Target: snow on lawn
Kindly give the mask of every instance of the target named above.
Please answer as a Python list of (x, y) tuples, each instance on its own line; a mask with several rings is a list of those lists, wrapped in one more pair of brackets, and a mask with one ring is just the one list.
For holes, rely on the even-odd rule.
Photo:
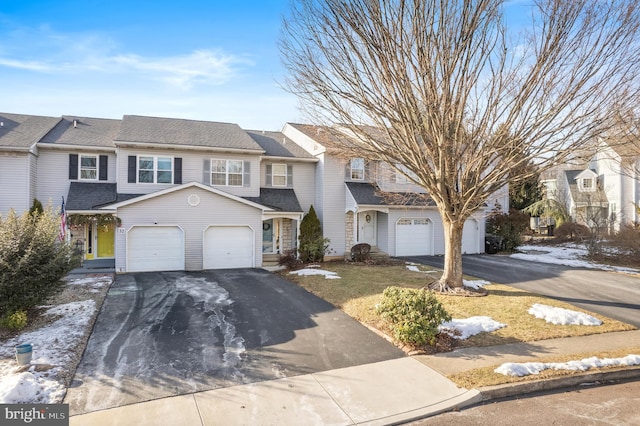
[[(52, 322), (38, 329), (24, 333), (0, 343), (0, 403), (41, 403), (46, 404), (61, 403), (66, 391), (63, 375), (72, 373), (75, 351), (85, 337), (96, 310), (96, 303), (91, 299), (54, 306), (49, 306), (45, 314), (57, 318)], [(67, 281), (69, 285), (85, 285), (92, 291), (111, 284), (112, 276), (101, 276)], [(30, 366), (19, 366), (16, 360), (14, 346), (26, 343), (33, 344), (33, 355)]]
[(483, 332), (491, 332), (506, 326), (506, 325), (498, 322), (487, 316), (476, 316), (464, 319), (453, 319), (450, 321), (442, 323), (439, 327), (439, 331), (448, 334), (457, 339), (466, 339), (476, 334)]
[(584, 259), (588, 253), (585, 248), (574, 244), (559, 246), (523, 245), (518, 247), (519, 252), (509, 256), (513, 258), (544, 263), (548, 263), (576, 267), (607, 270), (630, 273), (640, 274), (640, 270), (629, 268), (612, 266), (594, 263)]
[(543, 371), (548, 369), (559, 370), (582, 371), (586, 371), (592, 368), (597, 368), (621, 366), (629, 366), (640, 365), (640, 355), (629, 354), (625, 357), (619, 358), (604, 358), (602, 359), (595, 357), (588, 358), (577, 361), (572, 361), (561, 363), (542, 363), (538, 362), (516, 363), (505, 363), (494, 370), (497, 373), (510, 376), (515, 376), (519, 377), (538, 374)]
[(486, 285), (488, 285), (492, 284), (488, 281), (484, 280), (464, 280), (463, 278), (463, 285), (477, 290), (485, 286)]
[(290, 274), (295, 274), (301, 276), (324, 275), (326, 279), (338, 279), (342, 278), (336, 274), (338, 273), (320, 269), (310, 268), (303, 269), (290, 272)]
[(546, 322), (558, 325), (577, 325), (598, 326), (602, 324), (602, 321), (590, 315), (584, 313), (561, 308), (535, 303), (528, 311), (528, 313), (540, 319), (544, 319)]

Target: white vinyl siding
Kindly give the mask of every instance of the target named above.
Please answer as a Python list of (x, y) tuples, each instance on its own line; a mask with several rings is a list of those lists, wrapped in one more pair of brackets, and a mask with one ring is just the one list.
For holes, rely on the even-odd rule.
[[(168, 151), (158, 150), (139, 150), (128, 148), (120, 148), (117, 161), (118, 181), (118, 193), (146, 194), (174, 186), (173, 183), (149, 185), (141, 185), (128, 182), (128, 156), (136, 156), (141, 155), (145, 156), (166, 157)], [(204, 165), (205, 161), (210, 167), (210, 160), (216, 156), (206, 152), (187, 150), (172, 150), (170, 155), (174, 158), (182, 158), (182, 183), (197, 182), (210, 186), (210, 170), (206, 172), (207, 177), (204, 181)], [(257, 174), (259, 170), (259, 156), (255, 155), (250, 156), (242, 155), (225, 155), (225, 159), (238, 160), (248, 163), (250, 175), (248, 182), (243, 177), (243, 186), (216, 186), (216, 188), (241, 197), (259, 197), (259, 179)]]
[(347, 250), (345, 243), (345, 217), (346, 187), (344, 181), (344, 162), (327, 156), (323, 156), (323, 175), (324, 179), (322, 188), (321, 199), (324, 203), (323, 205), (314, 205), (314, 209), (320, 212), (322, 226), (324, 237), (329, 239), (331, 252), (328, 256), (336, 256), (343, 257)]
[[(187, 188), (125, 206), (118, 209), (117, 214), (122, 220), (122, 231), (116, 232), (116, 272), (126, 272), (126, 265), (124, 261), (127, 257), (124, 233), (133, 226), (179, 226), (184, 232), (185, 258), (185, 270), (201, 270), (203, 266), (203, 244), (205, 230), (213, 226), (247, 226), (253, 230), (261, 229), (262, 221), (262, 213), (260, 209), (196, 187)], [(261, 265), (261, 234), (255, 239), (253, 250), (254, 256), (254, 265)], [(192, 202), (197, 197), (198, 203)]]
[[(5, 216), (12, 207), (18, 215), (30, 208), (31, 200), (30, 173), (32, 166), (31, 155), (22, 153), (8, 153), (4, 154), (0, 154), (0, 213)], [(42, 200), (44, 206), (47, 200)]]

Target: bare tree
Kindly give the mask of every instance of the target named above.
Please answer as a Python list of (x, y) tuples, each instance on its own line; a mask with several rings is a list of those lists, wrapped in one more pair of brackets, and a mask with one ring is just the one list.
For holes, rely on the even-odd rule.
[(586, 142), (607, 131), (616, 108), (625, 108), (637, 101), (640, 66), (639, 7), (634, 0), (535, 0), (517, 17), (531, 17), (521, 33), (509, 24), (514, 15), (504, 14), (509, 4), (501, 0), (300, 0), (292, 3), (291, 15), (284, 20), (281, 53), (289, 74), (287, 86), (320, 123), (339, 123), (352, 137), (341, 146), (345, 153), (407, 168), (413, 180), (427, 191), (437, 205), (444, 225), (446, 240), (444, 273), (439, 283), (441, 289), (462, 289), (461, 239), (464, 222), (474, 212), (482, 208), (489, 196), (505, 184), (528, 178), (529, 172), (515, 177), (509, 171), (535, 161), (540, 172)]

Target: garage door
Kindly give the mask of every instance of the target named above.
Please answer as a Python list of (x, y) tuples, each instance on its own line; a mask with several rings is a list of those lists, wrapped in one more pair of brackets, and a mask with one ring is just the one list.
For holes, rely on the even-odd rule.
[(185, 261), (184, 238), (183, 231), (179, 226), (155, 226), (151, 227), (141, 226), (139, 227), (132, 227), (127, 234), (127, 272), (184, 270)]
[(401, 218), (396, 223), (396, 256), (427, 255), (433, 254), (432, 243), (432, 224), (429, 219), (419, 218)]
[(215, 227), (210, 227), (205, 231), (204, 240), (203, 263), (203, 269), (209, 269), (254, 267), (254, 259), (255, 241), (254, 232), (249, 226), (217, 226)]
[(472, 219), (466, 220), (463, 228), (462, 245), (462, 254), (475, 254), (479, 252), (478, 229), (478, 224), (476, 220)]

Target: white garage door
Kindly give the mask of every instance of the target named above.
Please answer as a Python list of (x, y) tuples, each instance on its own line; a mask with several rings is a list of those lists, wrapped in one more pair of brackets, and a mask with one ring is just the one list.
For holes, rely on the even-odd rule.
[(401, 218), (396, 223), (396, 256), (429, 255), (433, 253), (432, 244), (432, 224), (429, 219), (421, 218)]
[(463, 228), (462, 245), (462, 254), (474, 254), (479, 253), (478, 228), (478, 223), (474, 218), (466, 220)]
[(203, 263), (203, 269), (209, 269), (254, 267), (254, 257), (255, 241), (254, 232), (250, 227), (244, 226), (218, 226), (214, 227), (210, 227), (205, 231), (204, 240)]
[(154, 226), (152, 227), (141, 226), (137, 227), (132, 227), (127, 234), (127, 272), (159, 271), (184, 270), (185, 260), (184, 239), (183, 230), (177, 226)]

